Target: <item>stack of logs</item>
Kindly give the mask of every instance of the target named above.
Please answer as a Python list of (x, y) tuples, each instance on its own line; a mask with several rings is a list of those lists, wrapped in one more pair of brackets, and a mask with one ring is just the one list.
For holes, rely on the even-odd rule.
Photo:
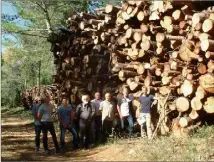
[(53, 82), (59, 85), (59, 97), (68, 97), (71, 103), (76, 104), (80, 102), (80, 97), (83, 92), (87, 90), (92, 94), (97, 91), (101, 91), (102, 93), (109, 92), (118, 98), (121, 96), (121, 90), (123, 86), (129, 87), (131, 93), (136, 99), (132, 102), (139, 110), (139, 105), (138, 98), (141, 94), (141, 90), (142, 86), (146, 86), (160, 98), (158, 109), (162, 120), (161, 132), (164, 134), (170, 131), (168, 123), (173, 123), (172, 128), (179, 132), (185, 132), (191, 124), (198, 124), (200, 117), (200, 112), (204, 112), (208, 114), (214, 113), (214, 9), (213, 2), (189, 1), (185, 2), (177, 1), (123, 1), (121, 6), (114, 6), (109, 4), (102, 8), (96, 9), (95, 14), (81, 13), (70, 17), (67, 21), (67, 28), (61, 28), (51, 34), (48, 41), (52, 43), (52, 50), (55, 60), (57, 74), (53, 76)]
[(38, 101), (38, 97), (41, 97), (41, 99), (44, 99), (45, 96), (49, 96), (51, 100), (51, 102), (55, 107), (56, 110), (59, 103), (59, 99), (58, 92), (60, 90), (58, 90), (56, 85), (42, 85), (44, 86), (40, 86), (40, 91), (38, 86), (35, 86), (31, 89), (27, 90), (23, 92), (22, 91), (21, 97), (22, 105), (27, 109), (32, 109), (32, 106), (37, 99)]

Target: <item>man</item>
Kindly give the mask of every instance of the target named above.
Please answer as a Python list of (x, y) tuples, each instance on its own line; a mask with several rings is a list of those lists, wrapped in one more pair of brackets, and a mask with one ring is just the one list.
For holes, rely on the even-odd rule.
[(57, 112), (58, 116), (58, 120), (60, 124), (60, 133), (61, 131), (60, 138), (60, 145), (62, 149), (63, 150), (64, 150), (65, 144), (65, 134), (66, 130), (67, 130), (72, 133), (73, 137), (73, 149), (77, 149), (78, 147), (78, 136), (76, 131), (73, 126), (74, 112), (73, 114), (72, 108), (70, 104), (68, 104), (68, 102), (66, 98), (63, 98), (62, 103), (61, 107), (60, 105)]
[(122, 98), (118, 100), (117, 107), (118, 112), (121, 120), (121, 125), (122, 131), (124, 131), (125, 125), (125, 121), (127, 120), (129, 124), (129, 128), (128, 128), (130, 136), (133, 132), (133, 126), (134, 128), (133, 120), (133, 116), (132, 112), (133, 114), (132, 99), (128, 96), (128, 92), (129, 92), (127, 88), (124, 88), (123, 91), (123, 96)]
[(142, 87), (142, 95), (139, 99), (139, 101), (141, 104), (140, 117), (142, 122), (141, 127), (141, 136), (143, 137), (145, 134), (145, 129), (144, 131), (143, 127), (146, 122), (147, 133), (148, 139), (151, 139), (152, 135), (151, 120), (151, 108), (153, 100), (154, 99), (158, 99), (152, 95), (148, 94), (148, 90), (147, 87)]
[(38, 113), (38, 118), (41, 119), (42, 128), (43, 136), (43, 146), (46, 154), (49, 154), (50, 152), (50, 150), (48, 148), (48, 140), (47, 136), (48, 130), (52, 136), (53, 141), (56, 149), (56, 153), (59, 153), (60, 151), (58, 144), (54, 127), (52, 119), (52, 114), (54, 106), (51, 104), (50, 103), (50, 98), (51, 97), (47, 96), (45, 98), (45, 103), (40, 106)]
[(104, 142), (106, 142), (108, 137), (110, 136), (108, 135), (112, 135), (113, 122), (115, 117), (116, 108), (115, 104), (111, 101), (111, 97), (110, 93), (106, 93), (105, 96), (105, 100), (101, 102), (100, 107), (101, 112), (102, 110), (102, 127), (104, 138)]
[(80, 137), (80, 145), (81, 147), (85, 146), (85, 148), (89, 148), (93, 146), (93, 122), (95, 114), (95, 109), (94, 104), (93, 104), (88, 100), (90, 100), (89, 95), (85, 94), (82, 97), (82, 103), (77, 106), (76, 111), (76, 117), (79, 121)]
[(40, 136), (42, 128), (41, 123), (37, 116), (38, 111), (40, 106), (41, 106), (42, 102), (40, 97), (36, 99), (38, 103), (34, 105), (32, 109), (32, 113), (34, 117), (34, 121), (35, 135), (36, 135), (35, 138), (35, 146), (36, 144), (35, 150), (38, 151), (40, 150)]
[(98, 92), (96, 92), (95, 95), (95, 99), (91, 101), (94, 105), (95, 107), (95, 117), (94, 122), (95, 136), (95, 140), (98, 141), (99, 141), (100, 137), (102, 124), (102, 119), (101, 121), (102, 115), (100, 109), (99, 111), (100, 103), (102, 102), (100, 93)]

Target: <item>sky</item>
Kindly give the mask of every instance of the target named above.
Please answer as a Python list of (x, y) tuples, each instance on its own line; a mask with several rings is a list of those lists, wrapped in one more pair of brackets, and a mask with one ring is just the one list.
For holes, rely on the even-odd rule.
[[(15, 15), (17, 14), (17, 10), (16, 9), (11, 3), (2, 1), (2, 8), (1, 12), (2, 11), (1, 15), (5, 15), (3, 14), (10, 15)], [(96, 8), (102, 4), (98, 1), (94, 1), (96, 2), (93, 2), (91, 6), (89, 7), (89, 11), (93, 13), (94, 9), (95, 8)], [(15, 40), (15, 39), (12, 35), (8, 34), (2, 34), (2, 42), (3, 44), (6, 39)], [(24, 27), (25, 20), (24, 20), (20, 18), (16, 19), (12, 22), (16, 22), (17, 25)], [(4, 51), (8, 48), (2, 44), (1, 48), (2, 46), (1, 52), (4, 53)]]
[[(13, 15), (17, 14), (17, 11), (15, 7), (10, 3), (2, 1), (2, 11), (1, 9), (2, 13), (1, 16), (2, 14)], [(2, 44), (5, 40), (5, 38), (10, 39), (14, 39), (13, 36), (12, 36), (8, 34), (2, 34)], [(4, 52), (7, 48), (7, 47), (2, 45), (1, 48), (2, 46), (2, 52)]]

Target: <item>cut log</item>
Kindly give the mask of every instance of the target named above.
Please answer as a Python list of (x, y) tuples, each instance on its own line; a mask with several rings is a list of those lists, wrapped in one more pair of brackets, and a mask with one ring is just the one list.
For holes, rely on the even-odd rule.
[(206, 51), (204, 52), (209, 51), (214, 51), (214, 40), (206, 39), (208, 40), (202, 40), (201, 43), (201, 47), (202, 51)]
[(199, 85), (195, 94), (195, 96), (199, 99), (203, 99), (205, 97), (206, 93), (202, 87), (200, 86)]
[(214, 113), (214, 97), (208, 97), (205, 103), (204, 104), (204, 110), (208, 113)]
[(193, 110), (201, 110), (202, 108), (202, 103), (200, 99), (196, 97), (194, 97), (191, 101), (191, 106)]
[(129, 6), (128, 2), (127, 1), (123, 1), (122, 3), (122, 7), (121, 5), (123, 11), (126, 11)]
[(187, 127), (192, 120), (190, 117), (181, 117), (179, 121), (179, 125), (184, 128), (185, 127)]
[(205, 33), (208, 33), (213, 32), (214, 28), (214, 20), (208, 19), (207, 19), (203, 22), (202, 29)]
[(177, 110), (180, 112), (184, 112), (188, 110), (190, 105), (189, 106), (189, 102), (187, 98), (183, 97), (179, 97), (178, 99), (177, 97), (176, 104)]
[(138, 83), (134, 81), (129, 84), (129, 89), (132, 91), (136, 90), (139, 85), (139, 83)]
[(83, 21), (79, 24), (79, 28), (82, 30), (85, 30), (83, 29), (87, 28), (91, 26), (88, 22), (84, 21)]
[(189, 25), (186, 21), (182, 21), (179, 23), (179, 27), (184, 30), (186, 30), (186, 29)]
[(105, 8), (105, 12), (109, 14), (111, 13), (112, 14), (117, 14), (117, 12), (118, 12), (120, 8), (112, 5), (111, 4), (107, 4)]
[(140, 21), (144, 21), (147, 20), (148, 16), (149, 15), (145, 12), (141, 11), (139, 11), (137, 15), (137, 19)]
[(151, 76), (147, 76), (144, 81), (144, 85), (147, 87), (151, 86), (152, 82), (152, 77)]
[(193, 120), (197, 119), (199, 116), (196, 110), (193, 109), (189, 115), (189, 117)]
[(198, 72), (201, 74), (205, 74), (207, 72), (207, 68), (206, 65), (202, 64), (204, 63), (199, 63), (198, 68)]
[(139, 64), (138, 67), (137, 72), (140, 76), (141, 75), (145, 72), (144, 64)]
[(142, 38), (142, 32), (135, 32), (133, 36), (133, 38), (136, 42), (140, 42)]
[(210, 60), (207, 64), (208, 70), (206, 70), (210, 73), (213, 73), (214, 69), (214, 60)]
[(192, 17), (192, 26), (195, 27), (197, 23), (198, 24), (200, 22), (201, 22), (207, 18), (205, 17), (208, 17), (207, 13), (199, 12), (201, 13), (194, 13)]
[(205, 57), (208, 59), (214, 59), (214, 52), (207, 51), (205, 54)]
[(185, 17), (182, 11), (180, 10), (176, 10), (172, 13), (172, 18), (173, 16), (174, 20), (179, 21), (183, 21)]
[(206, 73), (208, 74), (205, 74), (199, 77), (199, 83), (202, 88), (207, 92), (214, 94), (214, 74), (210, 73)]
[(185, 80), (183, 84), (181, 86), (181, 91), (184, 95), (186, 97), (192, 94), (193, 92), (193, 83), (192, 85), (191, 81), (187, 80)]
[(134, 77), (137, 75), (139, 75), (135, 72), (126, 70), (121, 70), (118, 75), (120, 78)]
[(169, 94), (170, 90), (171, 91), (170, 87), (166, 86), (163, 86), (159, 88), (159, 90), (160, 94), (165, 95)]

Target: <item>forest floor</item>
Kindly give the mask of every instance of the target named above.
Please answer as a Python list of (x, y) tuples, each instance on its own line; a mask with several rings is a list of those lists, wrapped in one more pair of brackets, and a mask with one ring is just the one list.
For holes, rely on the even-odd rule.
[[(85, 150), (85, 149), (73, 151), (68, 147), (67, 153), (56, 154), (52, 153), (51, 155), (44, 155), (43, 150), (36, 152), (34, 150), (34, 131), (32, 117), (29, 111), (23, 111), (23, 108), (10, 109), (2, 107), (1, 112), (1, 143), (1, 157), (3, 161), (16, 161), (20, 160), (31, 161), (71, 161), (75, 160), (88, 161), (117, 161), (150, 160), (155, 161), (159, 160), (163, 161), (167, 160), (172, 161), (174, 160), (179, 161), (185, 160), (192, 161), (214, 161), (214, 126), (208, 126), (200, 128), (194, 135), (188, 138), (175, 139), (174, 137), (164, 136), (158, 138), (154, 140), (150, 144), (146, 139), (124, 140), (119, 140), (116, 144), (110, 143), (105, 145), (101, 145), (94, 148)], [(54, 148), (51, 137), (49, 135), (49, 146), (53, 153), (54, 152)], [(67, 147), (71, 140), (68, 133), (66, 139)], [(55, 128), (57, 128), (57, 137), (59, 137), (59, 130), (56, 124)], [(42, 139), (41, 141), (41, 147), (42, 145)]]

